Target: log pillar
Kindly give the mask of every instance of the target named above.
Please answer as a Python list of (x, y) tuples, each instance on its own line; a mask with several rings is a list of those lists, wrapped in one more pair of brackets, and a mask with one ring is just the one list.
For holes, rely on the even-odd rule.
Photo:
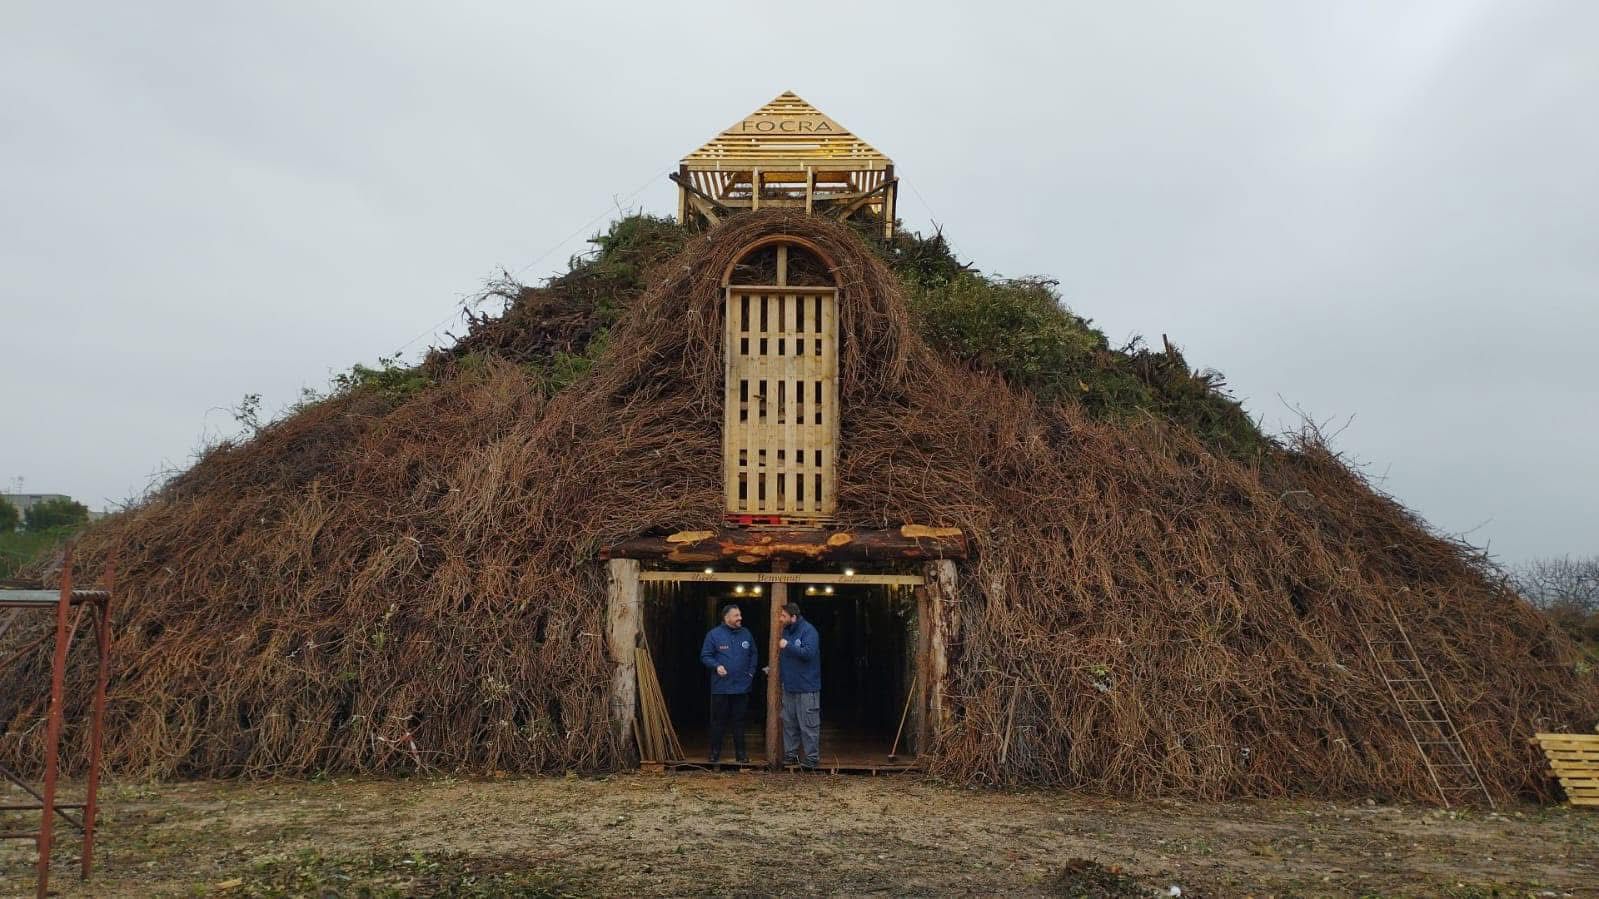
[(636, 651), (641, 620), (641, 605), (640, 562), (633, 559), (613, 559), (607, 562), (607, 645), (615, 666), (612, 678), (610, 704), (613, 733), (617, 742), (619, 757), (629, 764), (636, 760), (636, 750), (633, 732), (637, 699)]
[[(949, 624), (958, 600), (956, 562), (946, 559), (924, 563), (925, 586), (923, 591), (926, 598), (923, 606), (927, 619), (926, 632), (929, 638), (926, 650), (927, 696), (930, 738), (934, 740), (947, 721), (949, 713), (946, 696), (948, 670), (947, 655)], [(918, 751), (925, 752), (931, 749), (930, 743)]]
[[(779, 645), (782, 627), (779, 616), (787, 598), (787, 583), (773, 583), (770, 595), (768, 655), (769, 669), (767, 688), (767, 709), (765, 735), (765, 749), (769, 768), (773, 771), (781, 770), (783, 749), (782, 742), (781, 699)], [(789, 563), (775, 560), (772, 564), (773, 572), (786, 572), (789, 568)]]
[(914, 748), (917, 755), (927, 754), (931, 741), (930, 722), (931, 694), (931, 652), (932, 604), (925, 584), (916, 587), (913, 594), (916, 602), (916, 652), (913, 682), (915, 690), (915, 713)]

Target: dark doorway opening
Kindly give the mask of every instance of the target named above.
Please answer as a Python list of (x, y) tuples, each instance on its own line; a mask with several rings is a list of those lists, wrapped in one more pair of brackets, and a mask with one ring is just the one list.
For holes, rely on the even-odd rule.
[[(921, 711), (912, 693), (918, 658), (917, 604), (910, 587), (843, 583), (831, 585), (787, 584), (789, 600), (800, 604), (805, 618), (817, 629), (822, 649), (822, 766), (846, 768), (893, 764), (888, 758), (903, 719), (896, 762), (906, 765), (914, 759)], [(761, 667), (769, 667), (768, 646), (771, 586), (752, 581), (742, 584), (711, 582), (645, 582), (642, 625), (670, 715), (690, 762), (704, 761), (708, 753), (709, 674), (698, 660), (704, 634), (719, 622), (719, 610), (728, 601), (740, 604), (745, 627), (757, 641)], [(763, 763), (767, 675), (758, 672), (751, 693), (746, 741), (755, 764)], [(731, 757), (731, 746), (724, 746), (723, 759)]]
[[(692, 582), (688, 583), (648, 583), (644, 585), (643, 634), (648, 643), (672, 722), (690, 760), (702, 760), (707, 756), (711, 674), (700, 662), (700, 651), (707, 632), (719, 623), (722, 605), (732, 602), (741, 606), (744, 627), (754, 638), (762, 668), (767, 665), (770, 605), (764, 594), (735, 593), (733, 584)], [(766, 675), (758, 671), (751, 689), (747, 723), (746, 742), (753, 754), (762, 755), (765, 717)], [(724, 757), (732, 758), (731, 745), (724, 745)]]

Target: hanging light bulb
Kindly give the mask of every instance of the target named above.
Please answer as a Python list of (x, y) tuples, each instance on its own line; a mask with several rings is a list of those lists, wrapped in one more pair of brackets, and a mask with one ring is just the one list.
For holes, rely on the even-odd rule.
[(754, 595), (761, 595), (763, 589), (760, 585), (756, 585), (751, 588)]
[(816, 595), (817, 591), (815, 586), (807, 587), (806, 592), (807, 595)]
[(746, 591), (744, 585), (740, 584), (736, 585), (734, 589), (736, 594), (742, 594)]
[(715, 572), (714, 568), (710, 567), (703, 568), (703, 573), (708, 574), (714, 574)]
[(834, 592), (834, 588), (832, 585), (828, 585), (824, 588), (826, 595), (832, 595)]
[(849, 577), (855, 575), (855, 569), (846, 567), (843, 571), (844, 576)]

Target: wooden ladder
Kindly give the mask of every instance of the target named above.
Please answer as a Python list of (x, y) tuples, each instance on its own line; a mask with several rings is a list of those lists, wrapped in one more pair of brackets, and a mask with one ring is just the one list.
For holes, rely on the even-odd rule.
[(1451, 805), (1451, 796), (1459, 800), (1470, 794), (1480, 794), (1492, 810), (1495, 803), (1464, 743), (1457, 728), (1400, 619), (1391, 604), (1384, 601), (1396, 639), (1375, 641), (1363, 625), (1361, 633), (1369, 652), (1446, 808)]

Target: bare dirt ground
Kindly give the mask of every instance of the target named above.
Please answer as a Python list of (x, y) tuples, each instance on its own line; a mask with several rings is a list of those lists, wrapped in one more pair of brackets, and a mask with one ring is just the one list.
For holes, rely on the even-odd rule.
[[(96, 877), (88, 886), (76, 879), (77, 837), (66, 836), (56, 855), (55, 885), (66, 895), (407, 896), (770, 894), (1020, 894), (1086, 896), (1193, 896), (1599, 896), (1599, 815), (1592, 810), (1534, 806), (1463, 812), (1364, 803), (1115, 801), (1056, 793), (970, 790), (916, 778), (709, 774), (619, 776), (600, 779), (411, 780), (123, 785), (108, 788)], [(0, 843), (0, 895), (32, 894), (32, 844)]]

